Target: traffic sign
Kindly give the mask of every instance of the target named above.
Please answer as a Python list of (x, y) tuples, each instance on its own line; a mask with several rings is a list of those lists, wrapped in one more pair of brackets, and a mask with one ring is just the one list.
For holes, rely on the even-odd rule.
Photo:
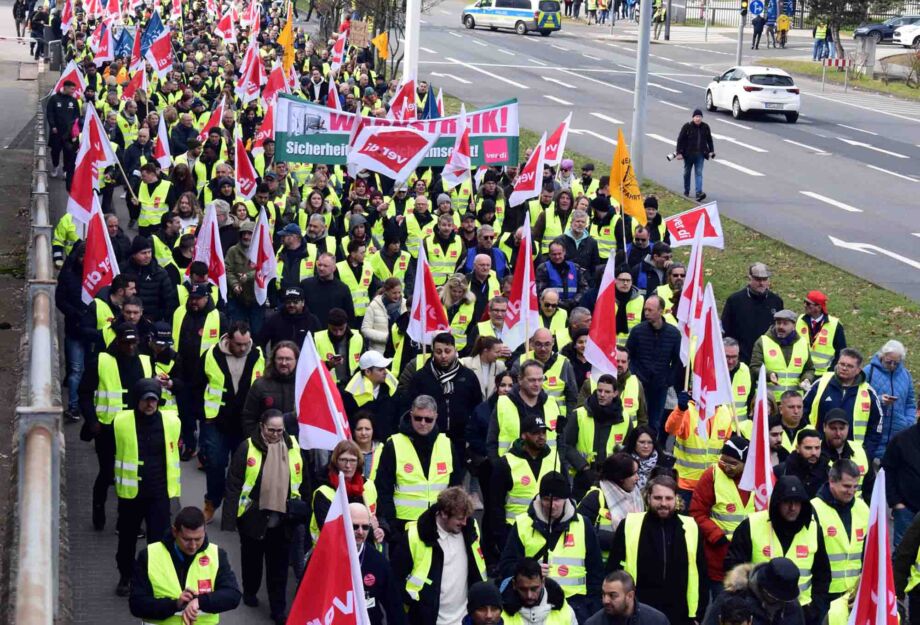
[(749, 4), (749, 10), (752, 15), (759, 15), (763, 13), (764, 9), (764, 4), (763, 0), (751, 0)]

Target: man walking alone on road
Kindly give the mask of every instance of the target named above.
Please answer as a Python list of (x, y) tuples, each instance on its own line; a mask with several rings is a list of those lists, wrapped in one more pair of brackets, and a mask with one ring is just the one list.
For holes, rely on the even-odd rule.
[(706, 195), (703, 191), (703, 163), (705, 159), (715, 158), (715, 152), (710, 127), (702, 121), (703, 115), (701, 109), (694, 109), (692, 116), (692, 121), (684, 124), (679, 134), (676, 145), (676, 159), (684, 161), (684, 196), (690, 196), (690, 179), (691, 169), (695, 170), (696, 200), (701, 201), (705, 199)]

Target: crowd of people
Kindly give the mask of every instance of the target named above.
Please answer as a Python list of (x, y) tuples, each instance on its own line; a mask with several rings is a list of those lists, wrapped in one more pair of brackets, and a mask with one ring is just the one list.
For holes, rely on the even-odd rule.
[[(250, 148), (265, 108), (259, 100), (242, 107), (233, 90), (252, 28), (240, 26), (236, 44), (214, 36), (216, 13), (197, 0), (172, 17), (170, 4), (140, 5), (122, 18), (141, 28), (156, 9), (172, 24), (174, 70), (125, 102), (119, 97), (131, 75), (126, 57), (97, 66), (88, 42), (96, 26), (75, 1), (76, 18), (66, 38), (67, 57), (83, 66), (87, 87), (79, 100), (68, 81), (47, 103), (52, 166), (70, 184), (87, 101), (95, 104), (120, 163), (100, 173), (100, 200), (120, 273), (87, 305), (81, 301), (85, 249), (80, 226), (66, 213), (55, 226), (56, 302), (64, 320), (66, 420), (81, 424), (80, 438), (93, 442), (98, 462), (91, 510), (70, 512), (102, 531), (109, 525), (107, 502), (111, 485), (117, 497), (117, 592), (143, 622), (212, 623), (239, 604), (258, 606), (264, 572), (270, 618), (284, 624), (290, 598), (289, 575), (301, 579), (340, 482), (344, 479), (371, 623), (427, 625), (564, 624), (842, 625), (861, 571), (869, 497), (879, 465), (885, 467), (893, 518), (897, 591), (913, 600), (912, 623), (920, 621), (920, 437), (913, 381), (905, 366), (905, 347), (893, 336), (870, 359), (853, 349), (829, 298), (817, 288), (789, 307), (771, 287), (771, 270), (761, 261), (750, 264), (742, 287), (724, 302), (721, 319), (734, 399), (704, 424), (687, 390), (675, 314), (688, 269), (675, 259), (656, 197), (645, 197), (645, 225), (624, 214), (592, 163), (546, 166), (540, 196), (516, 207), (508, 202), (519, 168), (490, 166), (453, 189), (442, 182), (438, 168), (420, 168), (403, 184), (363, 169), (352, 178), (340, 164), (276, 162), (272, 140), (250, 158), (260, 179), (251, 201), (236, 196), (233, 165), (236, 132)], [(301, 347), (309, 334), (341, 397), (352, 435), (329, 451), (301, 448), (295, 375)], [(376, 71), (372, 49), (350, 49), (335, 81), (343, 110), (384, 117), (398, 83)], [(770, 453), (777, 480), (767, 510), (755, 511), (753, 494), (738, 487), (749, 454), (756, 379), (763, 368), (768, 384)], [(522, 264), (523, 223), (529, 213), (541, 324), (520, 347), (502, 341), (514, 273)], [(602, 274), (611, 254), (615, 260), (617, 375), (593, 375), (585, 351)], [(408, 328), (420, 244), (424, 247), (450, 328), (423, 346), (411, 339)], [(330, 44), (295, 31), (297, 96), (325, 105), (330, 87)], [(270, 218), (278, 267), (265, 304), (258, 304), (249, 252), (260, 211)], [(224, 300), (207, 263), (192, 260), (204, 210), (215, 211), (228, 276)], [(268, 70), (283, 54), (284, 6), (265, 3), (258, 15), (260, 55)], [(170, 518), (170, 504), (195, 466), (207, 475), (204, 499)], [(239, 536), (239, 561), (209, 540), (206, 528), (213, 522)], [(164, 118), (173, 163), (164, 169), (151, 152)], [(220, 100), (227, 105), (203, 142), (198, 136)], [(434, 95), (419, 81), (417, 111)]]

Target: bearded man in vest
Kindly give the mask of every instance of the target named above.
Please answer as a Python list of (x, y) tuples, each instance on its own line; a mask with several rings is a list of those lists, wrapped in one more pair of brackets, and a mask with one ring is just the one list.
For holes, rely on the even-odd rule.
[(796, 314), (790, 310), (784, 309), (774, 313), (774, 324), (754, 344), (750, 363), (751, 379), (758, 379), (760, 368), (765, 366), (768, 390), (773, 393), (775, 401), (779, 401), (784, 392), (790, 390), (800, 390), (805, 393), (810, 389), (815, 377), (814, 369), (807, 341), (795, 332)]
[(99, 353), (105, 350), (115, 338), (115, 332), (111, 322), (121, 314), (121, 308), (127, 298), (134, 297), (137, 291), (137, 277), (129, 273), (121, 273), (113, 278), (111, 285), (102, 288), (87, 308), (80, 321), (82, 339), (86, 344), (86, 353), (85, 368), (89, 368), (94, 362)]
[(604, 565), (592, 522), (576, 512), (567, 478), (560, 472), (550, 472), (541, 479), (538, 496), (533, 500), (526, 511), (515, 518), (499, 562), (499, 578), (512, 577), (521, 558), (534, 558), (540, 562), (543, 576), (552, 579), (562, 588), (565, 598), (581, 623), (600, 607), (599, 596), (604, 573)]
[(480, 546), (479, 526), (473, 518), (473, 505), (469, 495), (460, 487), (451, 487), (440, 492), (435, 502), (416, 519), (406, 524), (406, 539), (398, 544), (392, 555), (391, 562), (395, 580), (405, 580), (402, 594), (408, 622), (414, 625), (435, 625), (443, 623), (459, 623), (467, 613), (468, 588), (478, 582), (487, 581), (486, 569)]
[(398, 536), (402, 534), (407, 524), (418, 519), (422, 513), (435, 503), (439, 494), (450, 486), (460, 483), (463, 476), (462, 457), (457, 449), (437, 426), (438, 408), (436, 400), (428, 395), (420, 395), (415, 398), (407, 415), (403, 417), (398, 432), (389, 438), (383, 445), (376, 465), (374, 481), (378, 492), (378, 518)]
[(851, 460), (857, 467), (860, 473), (859, 480), (859, 487), (861, 488), (869, 467), (869, 463), (867, 453), (861, 445), (847, 440), (849, 431), (849, 421), (845, 412), (841, 409), (831, 409), (825, 416), (823, 431), (824, 436), (821, 446), (821, 454), (831, 465), (841, 459)]
[(547, 425), (549, 429), (547, 435), (550, 446), (555, 446), (557, 434), (564, 425), (564, 419), (560, 415), (558, 404), (543, 391), (544, 378), (543, 365), (535, 360), (526, 360), (521, 364), (518, 374), (518, 386), (507, 395), (499, 397), (489, 421), (486, 443), (487, 455), (495, 462), (508, 451), (520, 434), (520, 424), (526, 416), (540, 417)]
[(561, 586), (551, 578), (544, 578), (540, 562), (533, 558), (522, 558), (518, 564), (512, 577), (502, 593), (502, 625), (577, 625), (577, 620), (575, 614), (567, 603)]
[(841, 351), (833, 372), (826, 373), (812, 387), (806, 395), (804, 401), (804, 412), (815, 427), (822, 428), (828, 412), (836, 408), (842, 409), (848, 417), (850, 425), (849, 438), (861, 446), (868, 433), (875, 432), (882, 417), (881, 403), (875, 390), (866, 380), (866, 374), (861, 370), (863, 359), (859, 352), (851, 348), (846, 348)]
[(646, 489), (647, 511), (629, 514), (617, 528), (607, 566), (612, 570), (624, 569), (636, 580), (638, 600), (664, 613), (672, 625), (689, 625), (702, 619), (707, 602), (705, 571), (706, 564), (697, 524), (692, 518), (678, 513), (677, 483), (669, 476), (659, 476), (649, 482)]
[(820, 616), (827, 610), (827, 597), (831, 576), (829, 560), (819, 523), (814, 517), (810, 499), (801, 481), (795, 476), (783, 476), (777, 480), (770, 497), (768, 509), (754, 513), (741, 522), (735, 530), (725, 561), (725, 570), (729, 571), (739, 564), (750, 563), (757, 565), (779, 558), (789, 558), (799, 570), (799, 601), (806, 614), (806, 622), (820, 622)]
[(734, 530), (746, 516), (755, 511), (753, 499), (750, 492), (738, 487), (743, 471), (750, 443), (744, 438), (735, 434), (723, 444), (718, 463), (703, 472), (693, 492), (689, 508), (690, 516), (695, 519), (700, 529), (704, 554), (707, 564), (708, 589), (720, 589), (725, 576), (724, 561)]
[(239, 605), (241, 595), (238, 583), (226, 551), (210, 541), (206, 533), (205, 516), (199, 508), (185, 506), (173, 520), (169, 536), (150, 544), (138, 554), (131, 585), (129, 607), (132, 615), (146, 623), (173, 625), (192, 623), (199, 625), (213, 625), (219, 622), (219, 614), (233, 610)]
[(179, 438), (181, 426), (178, 416), (172, 411), (160, 411), (161, 389), (160, 382), (152, 378), (144, 378), (137, 381), (131, 390), (136, 402), (133, 409), (121, 411), (114, 417), (113, 428), (115, 443), (115, 486), (118, 499), (118, 543), (116, 558), (120, 577), (116, 591), (117, 596), (128, 596), (130, 589), (130, 581), (134, 568), (137, 538), (141, 525), (145, 525), (148, 544), (156, 541), (165, 534), (170, 518), (170, 500), (181, 496), (181, 485), (179, 455)]
[(557, 404), (560, 415), (564, 417), (568, 415), (574, 415), (577, 405), (578, 382), (572, 363), (555, 349), (555, 339), (550, 329), (540, 327), (534, 332), (530, 340), (529, 345), (532, 351), (525, 351), (526, 344), (522, 344), (511, 356), (512, 365), (511, 369), (512, 373), (516, 373), (524, 361), (532, 359), (540, 363), (544, 371), (544, 378), (543, 389)]

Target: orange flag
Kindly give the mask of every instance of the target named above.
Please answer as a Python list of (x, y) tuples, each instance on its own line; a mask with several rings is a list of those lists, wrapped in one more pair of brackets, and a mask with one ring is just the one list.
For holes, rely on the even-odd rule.
[(625, 213), (630, 216), (640, 224), (645, 225), (647, 221), (641, 191), (632, 166), (630, 156), (621, 127), (618, 131), (618, 139), (612, 162), (610, 177), (610, 190), (611, 198), (619, 202)]
[(287, 18), (284, 26), (278, 36), (277, 41), (283, 48), (283, 58), (282, 62), (285, 75), (289, 75), (294, 61), (295, 52), (294, 48), (293, 23), (291, 5), (289, 4), (288, 9)]

